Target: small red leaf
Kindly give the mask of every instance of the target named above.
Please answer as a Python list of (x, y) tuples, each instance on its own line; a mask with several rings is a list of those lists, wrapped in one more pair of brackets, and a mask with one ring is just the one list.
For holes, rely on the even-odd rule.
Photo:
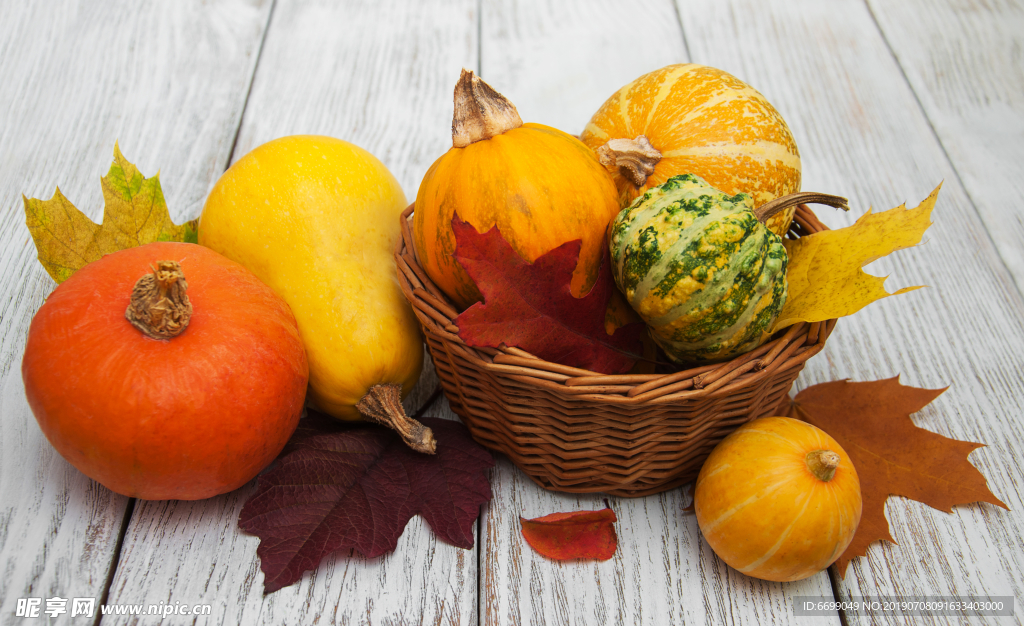
[(315, 568), (324, 557), (336, 551), (353, 548), (369, 558), (393, 551), (410, 517), (420, 514), (441, 540), (465, 549), (474, 547), (473, 529), (482, 504), (492, 499), (486, 471), (494, 463), (491, 455), (471, 438), (466, 427), (456, 421), (428, 418), (420, 420), (432, 429), (437, 440), (436, 455), (413, 452), (394, 431), (371, 425), (345, 426), (335, 419), (311, 413), (304, 419), (274, 466), (260, 477), (257, 488), (244, 505), (239, 518), (239, 528), (260, 538), (258, 553), (265, 576), (264, 589), (266, 594), (298, 581), (304, 572)]
[(618, 520), (612, 508), (596, 511), (583, 511), (568, 513), (556, 513), (530, 520), (521, 518), (522, 534), (527, 543), (542, 556), (556, 560), (579, 559), (594, 559), (603, 561), (612, 558), (617, 548), (617, 538), (613, 524)]
[(529, 262), (518, 255), (495, 227), (480, 235), (472, 225), (454, 216), (452, 226), (456, 240), (456, 259), (474, 281), (485, 300), (473, 305), (456, 318), (460, 338), (468, 345), (482, 347), (514, 346), (549, 361), (603, 373), (621, 373), (630, 369), (642, 352), (641, 339), (645, 328), (643, 323), (631, 324), (618, 329), (613, 336), (605, 331), (605, 314), (614, 286), (606, 250), (595, 284), (589, 293), (578, 299), (570, 293), (571, 278), (578, 261), (581, 244), (580, 240), (570, 241)]

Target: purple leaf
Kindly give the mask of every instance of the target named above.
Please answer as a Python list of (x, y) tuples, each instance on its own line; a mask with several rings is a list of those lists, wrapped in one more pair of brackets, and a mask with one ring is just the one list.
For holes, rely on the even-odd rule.
[(425, 417), (422, 422), (432, 428), (437, 440), (437, 454), (427, 455), (413, 451), (392, 431), (368, 423), (348, 428), (331, 418), (311, 413), (301, 424), (274, 466), (259, 478), (257, 489), (243, 506), (238, 523), (241, 529), (260, 538), (258, 552), (265, 577), (265, 594), (297, 582), (305, 571), (314, 569), (324, 557), (336, 551), (354, 548), (366, 557), (376, 557), (393, 550), (411, 516), (421, 514), (439, 539), (459, 547), (473, 548), (473, 528), (482, 504), (490, 500), (491, 494), (486, 472), (494, 463), (490, 453), (475, 442), (461, 422)]

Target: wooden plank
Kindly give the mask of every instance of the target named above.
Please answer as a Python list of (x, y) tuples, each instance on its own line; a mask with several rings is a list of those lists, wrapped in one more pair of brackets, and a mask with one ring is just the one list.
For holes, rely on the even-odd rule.
[[(828, 576), (823, 573), (800, 582), (784, 584), (761, 581), (737, 573), (716, 557), (700, 534), (695, 517), (683, 511), (690, 501), (683, 488), (640, 499), (608, 498), (608, 504), (616, 511), (619, 546), (615, 556), (606, 562), (551, 561), (534, 553), (521, 536), (520, 516), (529, 519), (552, 513), (605, 508), (604, 494), (562, 494), (542, 490), (502, 456), (491, 476), (494, 499), (484, 512), (481, 545), (481, 622), (487, 624), (726, 624), (734, 623), (787, 624), (792, 621), (790, 597), (796, 595), (833, 597)], [(817, 622), (839, 624), (838, 616)]]
[[(927, 388), (952, 387), (914, 419), (918, 425), (947, 436), (990, 444), (970, 457), (988, 479), (993, 492), (1011, 507), (1011, 513), (986, 504), (957, 507), (950, 515), (898, 497), (889, 501), (887, 511), (898, 544), (872, 545), (866, 559), (856, 559), (838, 589), (840, 596), (984, 594), (1021, 596), (1024, 586), (1024, 523), (1021, 512), (1024, 471), (1016, 461), (1024, 451), (1024, 431), (1018, 418), (1024, 394), (1020, 378), (1020, 355), (1024, 346), (1024, 304), (962, 184), (960, 172), (948, 160), (917, 100), (864, 4), (853, 0), (827, 3), (737, 0), (678, 3), (694, 60), (726, 69), (751, 83), (775, 103), (792, 127), (804, 160), (804, 188), (848, 195), (853, 210), (849, 216), (819, 212), (831, 226), (848, 225), (871, 204), (882, 211), (907, 200), (914, 206), (940, 181), (945, 181), (925, 244), (871, 265), (870, 270), (877, 275), (895, 274), (888, 288), (918, 283), (932, 286), (870, 306), (839, 323), (822, 357), (811, 360), (797, 387), (835, 379), (874, 380), (902, 373), (902, 383)], [(846, 615), (847, 623), (901, 623), (889, 615)], [(1019, 162), (1010, 166), (1017, 177), (1021, 171)], [(977, 622), (1000, 623), (997, 617)]]
[(524, 121), (545, 124), (578, 136), (594, 113), (617, 89), (645, 73), (673, 63), (687, 62), (687, 53), (674, 6), (664, 0), (646, 0), (627, 4), (606, 0), (591, 2), (579, 0), (551, 3), (536, 2), (508, 3), (486, 0), (482, 9), (481, 77), (514, 103)]
[(149, 176), (162, 169), (163, 189), (173, 217), (179, 221), (195, 216), (202, 198), (227, 160), (240, 116), (270, 3), (242, 1), (153, 3), (116, 2), (98, 3), (67, 1), (39, 3), (0, 3), (0, 110), (4, 114), (0, 145), (0, 194), (6, 205), (0, 217), (0, 412), (5, 427), (0, 431), (0, 615), (13, 619), (19, 597), (101, 597), (106, 587), (128, 501), (86, 478), (59, 457), (43, 436), (27, 405), (19, 368), (31, 317), (54, 284), (36, 260), (19, 195), (49, 198), (56, 185), (92, 219), (103, 215), (99, 179), (108, 169), (116, 139), (125, 155)]
[(903, 2), (868, 0), (870, 10), (926, 114), (961, 182), (1018, 286), (1024, 292), (1024, 217), (1016, 207), (1024, 192), (1020, 163), (1024, 163), (1024, 71), (1021, 56), (1024, 37), (1024, 4), (1012, 1), (926, 3), (916, 0)]
[(411, 7), (399, 2), (341, 7), (326, 1), (286, 3), (276, 7), (265, 59), (257, 73), (234, 158), (271, 139), (297, 133), (325, 134), (347, 140), (372, 152), (396, 176), (410, 202), (414, 200), (423, 174), (451, 145), (452, 91), (462, 68), (476, 68), (477, 47), (476, 4), (468, 0), (447, 3), (434, 0)]
[[(280, 2), (275, 7), (234, 154), (235, 159), (268, 140), (289, 134), (308, 133), (339, 137), (366, 148), (380, 158), (397, 177), (410, 200), (414, 197), (422, 172), (450, 146), (451, 92), (461, 68), (476, 65), (476, 4), (469, 0), (460, 2), (385, 3)], [(239, 512), (255, 483), (233, 493), (202, 502), (142, 502), (135, 508), (109, 601), (212, 603), (214, 616), (199, 623), (311, 623), (323, 619), (333, 623), (472, 623), (476, 613), (477, 562), (474, 553), (438, 541), (421, 518), (415, 517), (407, 526), (395, 552), (374, 560), (351, 554), (334, 555), (296, 584), (265, 597), (257, 553), (258, 538), (241, 533), (236, 526)], [(436, 377), (428, 370), (414, 396), (407, 400), (407, 411), (417, 409), (436, 386)], [(452, 415), (440, 404), (427, 414)]]
[[(537, 487), (504, 458), (492, 473), (494, 500), (484, 513), (481, 546), (481, 622), (485, 624), (572, 624), (790, 623), (789, 596), (794, 595), (833, 596), (829, 580), (824, 573), (796, 584), (784, 585), (754, 580), (736, 573), (718, 560), (701, 537), (694, 517), (682, 511), (686, 501), (682, 489), (640, 499), (609, 498), (618, 518), (619, 549), (614, 559), (601, 563), (552, 562), (534, 553), (521, 539), (519, 516), (533, 518), (555, 512), (604, 508), (603, 495), (552, 494)], [(609, 2), (515, 3), (485, 2), (482, 11), (482, 77), (515, 104), (524, 120), (547, 124), (578, 133), (600, 105), (620, 87), (644, 73), (672, 63), (685, 62), (687, 54), (675, 8), (668, 1), (624, 4)], [(838, 615), (829, 622), (839, 624)]]

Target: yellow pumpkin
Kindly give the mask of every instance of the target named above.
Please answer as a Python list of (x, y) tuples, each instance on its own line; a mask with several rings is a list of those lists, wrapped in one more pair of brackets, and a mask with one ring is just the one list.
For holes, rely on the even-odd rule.
[(422, 180), (416, 199), (413, 230), (417, 260), (432, 280), (462, 309), (481, 298), (476, 286), (455, 259), (455, 239), (450, 225), (454, 214), (483, 233), (495, 226), (515, 251), (529, 262), (566, 242), (582, 239), (582, 251), (571, 282), (571, 292), (578, 297), (586, 294), (594, 284), (602, 255), (606, 225), (619, 213), (617, 194), (610, 176), (589, 148), (567, 133), (539, 124), (523, 124), (513, 104), (465, 69), (455, 90), (455, 113), (453, 123), (453, 147), (432, 165)]
[(847, 454), (835, 440), (823, 431), (802, 421), (783, 417), (766, 417), (747, 423), (725, 438), (713, 451), (700, 471), (695, 487), (694, 506), (698, 524), (707, 542), (724, 562), (746, 575), (767, 580), (784, 582), (806, 578), (826, 568), (843, 553), (852, 540), (861, 516), (862, 502), (859, 479)]
[(202, 209), (198, 242), (245, 266), (287, 302), (294, 313), (309, 361), (309, 390), (306, 398), (311, 406), (340, 419), (354, 420), (371, 415), (359, 403), (381, 404), (378, 393), (388, 396), (383, 402), (401, 407), (399, 394), (406, 395), (417, 382), (422, 364), (422, 339), (417, 321), (395, 279), (394, 247), (400, 236), (399, 216), (408, 203), (396, 179), (379, 160), (365, 150), (342, 140), (318, 136), (289, 136), (259, 146), (232, 165), (217, 182)]
[[(623, 87), (604, 103), (587, 124), (580, 137), (612, 172), (623, 206), (627, 206), (649, 188), (660, 185), (675, 175), (694, 174), (729, 196), (744, 192), (759, 206), (773, 199), (799, 191), (801, 180), (800, 157), (791, 132), (781, 115), (759, 92), (735, 77), (721, 70), (695, 64), (679, 64), (666, 67), (644, 75)], [(771, 218), (766, 224), (775, 234), (784, 235), (796, 208), (792, 208)]]

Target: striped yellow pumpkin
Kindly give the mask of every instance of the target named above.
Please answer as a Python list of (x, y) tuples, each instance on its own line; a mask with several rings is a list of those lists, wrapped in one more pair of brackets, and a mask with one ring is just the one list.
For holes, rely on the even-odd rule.
[(698, 475), (694, 495), (694, 507), (699, 527), (705, 539), (717, 555), (730, 566), (747, 575), (767, 580), (783, 582), (806, 578), (826, 568), (844, 552), (852, 540), (862, 513), (862, 498), (858, 476), (849, 457), (833, 438), (813, 425), (787, 417), (766, 417), (749, 422), (725, 438), (711, 453)]
[[(594, 115), (581, 135), (582, 141), (597, 153), (600, 160), (613, 174), (623, 207), (650, 188), (661, 184), (676, 174), (695, 174), (728, 195), (747, 192), (756, 207), (775, 198), (799, 191), (801, 179), (800, 157), (790, 129), (776, 109), (756, 90), (724, 71), (695, 64), (670, 65), (642, 76), (622, 88), (606, 101)], [(784, 235), (796, 208), (791, 208), (769, 220), (766, 225), (777, 234)]]

